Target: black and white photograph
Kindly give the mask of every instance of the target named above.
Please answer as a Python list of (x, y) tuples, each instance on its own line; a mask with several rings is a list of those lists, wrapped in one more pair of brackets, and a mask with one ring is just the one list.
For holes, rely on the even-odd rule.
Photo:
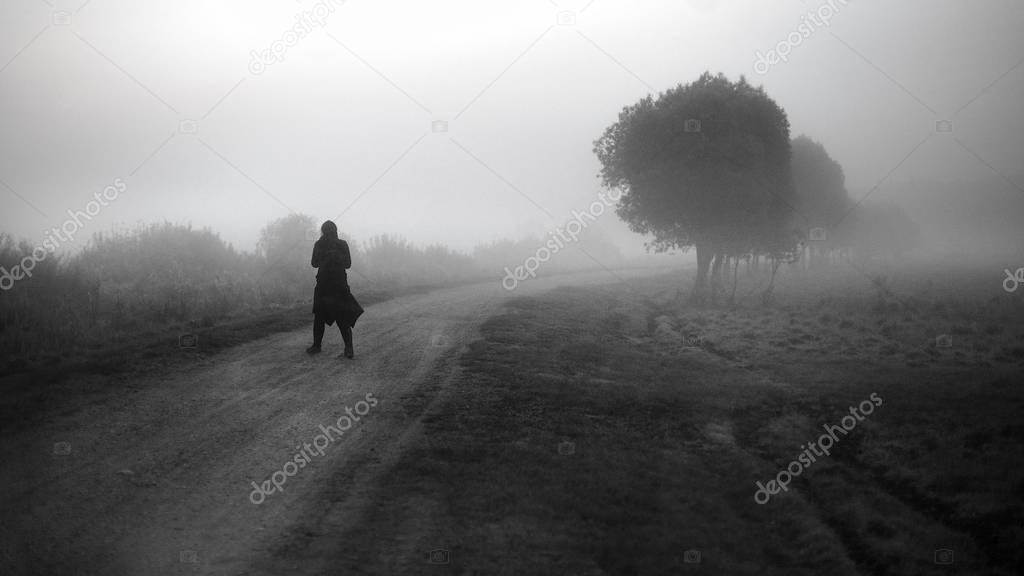
[(0, 0), (0, 576), (688, 576), (1016, 576), (1024, 563), (1024, 2), (1008, 0)]

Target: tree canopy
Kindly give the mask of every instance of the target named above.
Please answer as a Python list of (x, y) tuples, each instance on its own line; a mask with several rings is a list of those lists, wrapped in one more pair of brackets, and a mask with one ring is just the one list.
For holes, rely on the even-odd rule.
[(602, 165), (600, 176), (605, 187), (619, 189), (623, 194), (616, 212), (636, 232), (653, 236), (650, 246), (659, 251), (675, 248), (696, 247), (698, 260), (697, 292), (701, 291), (710, 258), (755, 252), (777, 254), (793, 251), (797, 240), (789, 230), (796, 197), (792, 186), (789, 123), (785, 111), (760, 88), (752, 86), (742, 77), (735, 83), (721, 74), (703, 73), (696, 81), (664, 91), (656, 98), (648, 96), (622, 110), (618, 118), (595, 143), (594, 150)]
[(797, 200), (797, 207), (801, 215), (807, 220), (806, 226), (829, 228), (843, 219), (850, 207), (850, 202), (841, 165), (830, 156), (823, 145), (802, 134), (792, 141), (792, 173)]

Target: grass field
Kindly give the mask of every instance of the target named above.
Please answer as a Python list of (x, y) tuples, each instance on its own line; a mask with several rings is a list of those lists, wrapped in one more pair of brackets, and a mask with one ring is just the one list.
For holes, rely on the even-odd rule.
[[(424, 442), (405, 455), (380, 488), (371, 524), (342, 537), (338, 564), (369, 573), (428, 573), (427, 556), (420, 567), (400, 566), (400, 549), (439, 550), (461, 574), (953, 574), (1010, 575), (1024, 562), (1024, 471), (1017, 466), (1024, 454), (1024, 392), (1020, 378), (1024, 361), (1024, 325), (1019, 300), (998, 290), (999, 273), (943, 275), (909, 271), (883, 278), (847, 268), (826, 274), (784, 273), (774, 307), (755, 306), (753, 292), (742, 286), (737, 307), (693, 307), (675, 297), (693, 281), (683, 274), (598, 288), (556, 290), (542, 296), (516, 299), (483, 326), (481, 339), (462, 352), (462, 375), (425, 420)], [(755, 502), (756, 482), (774, 480), (813, 441), (874, 393), (883, 402), (877, 407), (765, 505)]]

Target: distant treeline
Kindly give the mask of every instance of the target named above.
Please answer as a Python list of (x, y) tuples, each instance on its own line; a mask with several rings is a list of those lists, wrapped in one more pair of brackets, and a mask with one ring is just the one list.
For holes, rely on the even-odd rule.
[[(212, 230), (171, 223), (145, 225), (129, 231), (95, 234), (85, 248), (73, 256), (46, 252), (24, 240), (17, 242), (9, 235), (0, 232), (0, 274), (7, 276), (0, 293), (0, 372), (54, 360), (79, 352), (124, 343), (149, 334), (213, 326), (226, 320), (310, 303), (317, 272), (309, 265), (313, 242), (318, 238), (319, 222), (306, 215), (290, 215), (264, 226), (255, 252), (236, 250)], [(501, 281), (505, 267), (518, 267), (545, 242), (540, 238), (500, 241), (478, 247), (469, 255), (440, 245), (418, 246), (400, 237), (382, 234), (360, 242), (348, 237), (354, 263), (348, 278), (356, 294), (389, 294), (468, 281)], [(575, 245), (553, 256), (540, 273), (616, 264), (622, 256), (594, 230), (588, 230)]]
[[(943, 181), (922, 179), (887, 182), (873, 195), (896, 199), (906, 209), (920, 229), (921, 247), (924, 251), (937, 253), (950, 257), (965, 257), (989, 259), (1021, 256), (1024, 251), (1024, 228), (1021, 224), (1021, 218), (1024, 213), (1024, 174), (1003, 176), (994, 173), (990, 176), (958, 181)], [(859, 196), (867, 191), (858, 191)]]

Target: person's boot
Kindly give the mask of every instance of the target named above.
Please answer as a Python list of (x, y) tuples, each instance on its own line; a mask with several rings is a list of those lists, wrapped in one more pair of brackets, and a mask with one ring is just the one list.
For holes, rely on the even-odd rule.
[(321, 347), (325, 329), (325, 323), (321, 317), (317, 316), (314, 320), (313, 331), (313, 343), (310, 347), (306, 349), (307, 354), (314, 355), (321, 352)]
[(351, 359), (354, 357), (353, 342), (352, 331), (351, 327), (343, 326), (341, 329), (342, 334), (345, 344), (345, 348), (343, 353), (345, 357)]

